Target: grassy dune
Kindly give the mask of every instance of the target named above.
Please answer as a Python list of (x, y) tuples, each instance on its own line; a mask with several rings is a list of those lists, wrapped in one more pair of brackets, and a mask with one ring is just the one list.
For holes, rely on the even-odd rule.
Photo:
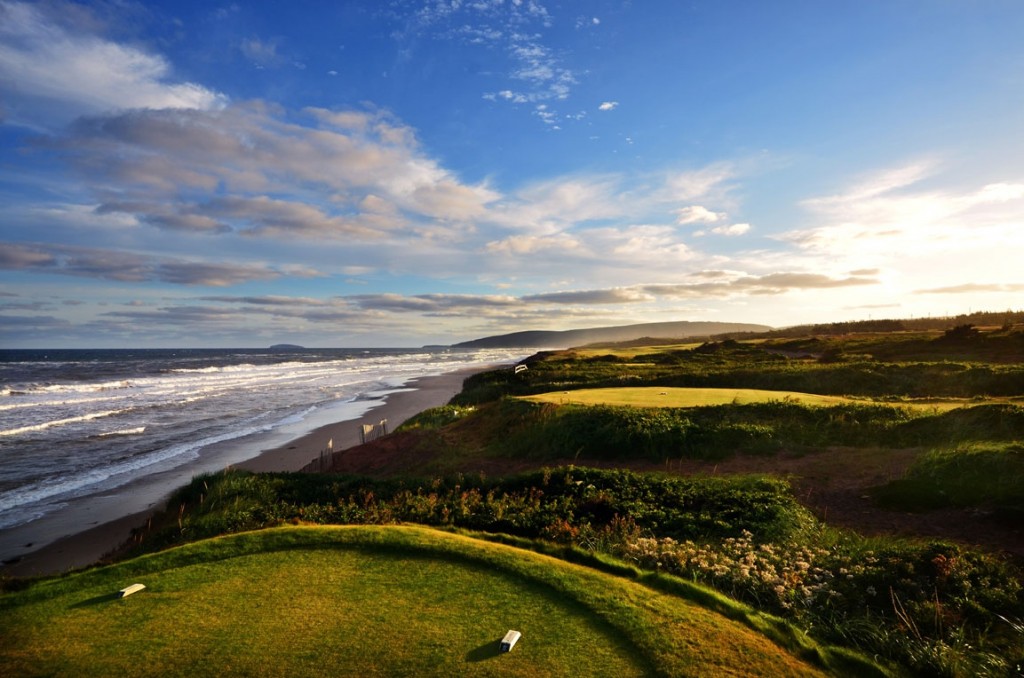
[[(0, 662), (11, 675), (499, 675), (506, 676), (651, 675), (816, 675), (820, 672), (748, 627), (686, 600), (619, 577), (521, 549), (416, 527), (289, 527), (210, 540), (67, 577), (45, 580), (0, 598)], [(498, 640), (510, 627), (522, 631), (523, 639), (511, 654), (497, 653)], [(148, 589), (122, 601), (112, 593), (133, 582), (145, 583)]]

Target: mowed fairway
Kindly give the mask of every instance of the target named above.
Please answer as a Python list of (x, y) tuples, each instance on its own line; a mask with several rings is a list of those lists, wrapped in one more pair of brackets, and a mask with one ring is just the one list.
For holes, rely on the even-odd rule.
[(874, 404), (935, 413), (961, 408), (992, 404), (1008, 404), (1024, 406), (1024, 399), (1013, 397), (961, 398), (927, 398), (891, 400), (875, 400), (870, 398), (821, 395), (788, 391), (734, 388), (636, 387), (610, 387), (551, 392), (519, 397), (521, 399), (544, 403), (625, 406), (652, 408), (684, 408), (733, 404), (741, 405), (771, 402), (787, 402), (807, 406), (831, 406), (848, 404), (869, 405)]
[(683, 388), (661, 387), (623, 387), (619, 388), (601, 388), (554, 392), (522, 397), (527, 400), (562, 404), (607, 405), (617, 405), (639, 407), (671, 407), (680, 408), (734, 404), (746, 404), (776, 401), (784, 401), (813, 406), (824, 406), (854, 403), (863, 403), (867, 401), (835, 396), (827, 396), (795, 392), (734, 388)]
[[(417, 527), (288, 527), (215, 539), (64, 578), (39, 581), (25, 590), (0, 595), (0, 663), (6, 675), (127, 676), (153, 675), (350, 676), (396, 675), (607, 676), (668, 675), (818, 675), (817, 671), (751, 629), (683, 599), (651, 590), (638, 583), (521, 549)], [(509, 628), (523, 632), (522, 640), (512, 653), (498, 654), (498, 641)], [(148, 588), (125, 599), (114, 598), (115, 591), (138, 581)]]

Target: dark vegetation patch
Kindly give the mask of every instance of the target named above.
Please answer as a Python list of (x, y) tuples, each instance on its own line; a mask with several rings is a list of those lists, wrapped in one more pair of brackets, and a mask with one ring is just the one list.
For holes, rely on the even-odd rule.
[(756, 532), (768, 539), (788, 539), (811, 521), (809, 514), (795, 501), (785, 480), (766, 477), (676, 477), (635, 473), (630, 471), (566, 467), (501, 478), (455, 476), (430, 480), (362, 478), (321, 474), (254, 474), (238, 471), (200, 476), (172, 496), (167, 506), (178, 511), (165, 516), (163, 525), (141, 536), (138, 552), (198, 539), (295, 521), (328, 524), (380, 524), (407, 522), (499, 532), (532, 538), (570, 533), (644, 530), (671, 538), (710, 540), (739, 536), (744, 531)]
[(996, 518), (1019, 525), (1024, 522), (1024, 443), (973, 443), (950, 448), (932, 450), (918, 459), (903, 478), (897, 479), (877, 489), (874, 494), (881, 503), (898, 509), (917, 511), (948, 507), (979, 507), (992, 511)]

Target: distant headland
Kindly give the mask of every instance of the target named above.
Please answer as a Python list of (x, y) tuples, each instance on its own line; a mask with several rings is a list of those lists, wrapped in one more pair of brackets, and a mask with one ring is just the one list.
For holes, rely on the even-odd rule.
[(746, 332), (762, 332), (772, 329), (768, 326), (745, 323), (676, 321), (560, 331), (522, 331), (509, 334), (488, 337), (454, 344), (452, 348), (498, 348), (511, 347), (544, 348), (566, 348), (596, 343), (631, 341), (646, 337), (671, 338), (684, 338)]

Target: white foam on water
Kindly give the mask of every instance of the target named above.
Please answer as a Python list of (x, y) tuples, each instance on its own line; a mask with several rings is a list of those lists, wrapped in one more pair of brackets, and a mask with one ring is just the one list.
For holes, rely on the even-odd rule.
[(86, 489), (90, 493), (102, 490), (109, 490), (132, 481), (136, 472), (160, 465), (162, 470), (183, 464), (198, 458), (200, 450), (208, 446), (272, 429), (272, 424), (257, 425), (252, 425), (189, 442), (173, 445), (166, 448), (100, 468), (94, 468), (70, 477), (55, 480), (51, 478), (16, 489), (0, 496), (0, 528), (13, 524), (6, 521), (2, 514), (14, 507), (35, 504), (58, 497), (70, 497)]
[(96, 435), (96, 437), (103, 438), (108, 437), (119, 436), (138, 435), (144, 433), (146, 429), (145, 425), (139, 427), (103, 432)]
[(113, 416), (127, 412), (131, 410), (131, 407), (126, 409), (114, 410), (95, 412), (83, 415), (56, 420), (41, 423), (12, 429), (0, 430), (0, 436), (13, 436), (25, 433), (32, 432), (41, 431), (56, 427), (107, 417)]

